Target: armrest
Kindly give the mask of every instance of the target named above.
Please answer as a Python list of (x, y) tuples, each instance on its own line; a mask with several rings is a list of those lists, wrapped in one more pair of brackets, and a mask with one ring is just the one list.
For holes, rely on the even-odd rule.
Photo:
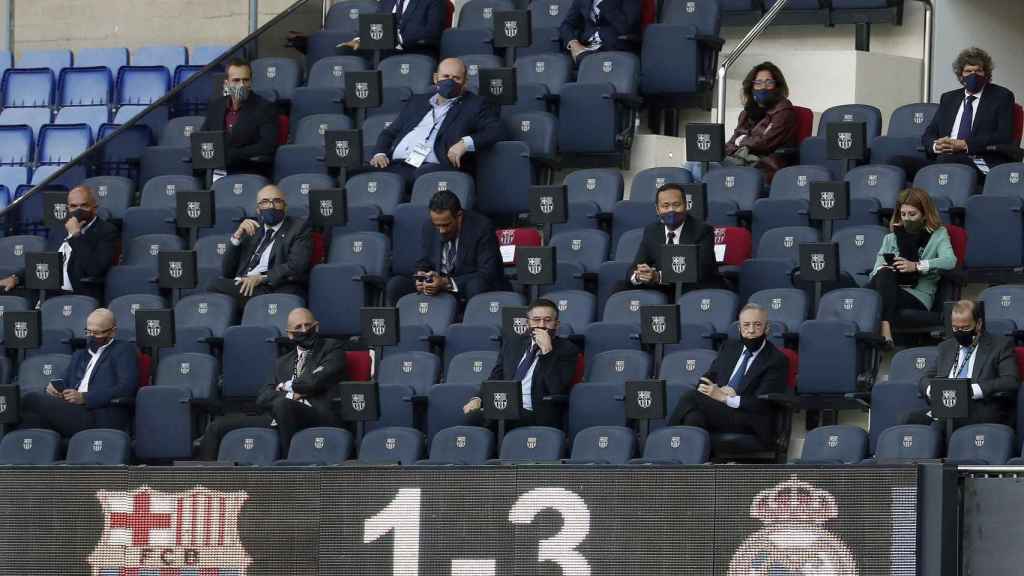
[(699, 43), (704, 47), (710, 48), (717, 51), (721, 50), (725, 43), (724, 39), (716, 36), (705, 35), (701, 34), (697, 34), (692, 36)]
[(442, 335), (435, 335), (431, 334), (427, 339), (431, 345), (439, 347), (443, 347), (445, 343), (445, 337)]
[(612, 99), (627, 106), (634, 108), (641, 108), (643, 104), (643, 100), (639, 95), (615, 93), (612, 97)]
[(374, 288), (383, 289), (386, 285), (386, 281), (383, 277), (375, 275), (365, 275), (360, 279), (366, 284), (371, 284)]
[(208, 337), (201, 338), (196, 342), (208, 344), (215, 347), (222, 347), (224, 342), (223, 337), (210, 336)]
[(255, 156), (248, 159), (251, 162), (255, 163), (272, 164), (274, 160), (274, 156)]
[(569, 395), (563, 394), (557, 394), (553, 395), (545, 396), (542, 399), (545, 401), (551, 402), (555, 404), (563, 406), (568, 405)]
[(798, 398), (792, 394), (788, 393), (771, 393), (759, 395), (756, 397), (760, 400), (768, 402), (787, 408), (796, 408), (799, 404)]
[(89, 285), (100, 285), (105, 284), (105, 277), (84, 277), (79, 280), (79, 283)]
[(386, 226), (390, 226), (394, 223), (394, 219), (392, 215), (382, 214), (377, 219), (378, 223)]
[(542, 96), (545, 103), (550, 104), (556, 104), (556, 105), (560, 103), (560, 94), (553, 94), (549, 93)]
[(135, 402), (135, 397), (119, 397), (111, 400), (110, 405), (120, 407), (129, 407), (134, 406)]
[(877, 334), (866, 332), (857, 332), (856, 337), (857, 341), (872, 347), (881, 347), (884, 343), (883, 338)]

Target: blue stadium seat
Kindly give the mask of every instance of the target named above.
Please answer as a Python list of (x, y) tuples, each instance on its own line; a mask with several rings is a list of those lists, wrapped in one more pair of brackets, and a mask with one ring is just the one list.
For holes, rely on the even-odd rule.
[(278, 330), (272, 326), (230, 326), (224, 331), (222, 395), (227, 398), (256, 398), (263, 386), (272, 382), (277, 354), (277, 348), (274, 341), (278, 336)]
[(470, 0), (464, 3), (460, 12), (457, 26), (460, 28), (475, 28), (490, 29), (494, 26), (492, 18), (494, 11), (513, 10), (513, 4), (507, 0)]
[(532, 41), (529, 46), (517, 49), (517, 57), (531, 56), (541, 54), (547, 54), (551, 53), (558, 54), (562, 52), (561, 40), (559, 32), (559, 27), (535, 27), (532, 32)]
[(554, 115), (546, 111), (524, 111), (514, 114), (504, 114), (502, 119), (505, 127), (505, 134), (508, 139), (525, 143), (529, 148), (531, 158), (544, 162), (554, 162), (557, 150), (557, 120)]
[(493, 456), (495, 439), (493, 432), (485, 428), (473, 426), (455, 426), (438, 431), (431, 441), (429, 459), (417, 463), (427, 465), (481, 465)]
[(237, 324), (238, 316), (233, 298), (227, 295), (210, 293), (204, 293), (183, 297), (175, 306), (175, 320), (177, 329), (196, 327), (207, 328), (214, 337), (223, 338), (228, 327)]
[(278, 181), (277, 186), (283, 193), (290, 209), (308, 210), (308, 195), (311, 190), (329, 189), (338, 187), (335, 178), (324, 174), (311, 174), (294, 174), (283, 178)]
[(572, 4), (572, 0), (533, 0), (530, 4), (529, 8), (531, 13), (531, 25), (535, 28), (557, 28), (564, 19)]
[(800, 327), (799, 340), (800, 370), (798, 376), (797, 390), (802, 395), (841, 395), (858, 391), (859, 360), (856, 324), (850, 321), (832, 319), (828, 320), (817, 319), (805, 321)]
[(416, 179), (413, 186), (410, 203), (427, 206), (435, 194), (440, 191), (450, 191), (457, 196), (463, 209), (473, 209), (475, 202), (475, 186), (473, 177), (463, 172), (453, 171), (438, 171), (425, 174)]
[(440, 381), (441, 361), (436, 355), (428, 352), (412, 351), (386, 354), (380, 362), (377, 378), (381, 386), (394, 385), (409, 386), (419, 395), (425, 395), (429, 388)]
[(153, 267), (146, 265), (115, 265), (109, 269), (105, 278), (105, 298), (109, 303), (119, 298), (137, 295), (160, 296), (160, 290), (157, 284), (157, 274)]
[(848, 104), (831, 107), (824, 111), (819, 119), (817, 136), (805, 139), (800, 145), (800, 158), (802, 163), (828, 167), (832, 175), (838, 177), (841, 161), (827, 160), (826, 138), (827, 124), (835, 122), (863, 122), (866, 126), (867, 147), (870, 147), (875, 139), (881, 134), (881, 111), (874, 106), (859, 104)]
[(51, 379), (64, 377), (71, 360), (71, 354), (52, 353), (54, 354), (39, 354), (29, 357), (22, 361), (18, 368), (16, 383), (20, 386), (20, 392), (23, 397), (30, 392), (44, 392)]
[(992, 168), (986, 178), (982, 194), (989, 195), (1014, 196), (1024, 200), (1024, 178), (1021, 177), (1024, 172), (1024, 163), (1005, 163)]
[(37, 107), (52, 106), (54, 102), (56, 84), (54, 72), (47, 68), (32, 68), (28, 69), (9, 69), (4, 72), (2, 84), (3, 100), (3, 107)]
[(782, 227), (809, 227), (808, 210), (808, 201), (804, 199), (789, 198), (785, 199), (762, 198), (755, 201), (752, 216), (751, 235), (753, 245), (757, 246), (765, 231)]
[(476, 53), (474, 54), (467, 54), (461, 57), (467, 68), (466, 88), (475, 93), (480, 94), (479, 83), (479, 71), (489, 69), (498, 68), (503, 66), (503, 60), (492, 54), (488, 53)]
[(191, 134), (200, 130), (205, 119), (203, 116), (181, 116), (170, 120), (160, 135), (159, 145), (166, 146), (189, 147)]
[(876, 384), (871, 391), (871, 409), (869, 415), (869, 436), (870, 448), (873, 452), (882, 431), (901, 423), (906, 414), (927, 409), (928, 403), (920, 394), (917, 381), (911, 382), (903, 380), (897, 381), (890, 377), (889, 381)]
[(824, 426), (808, 431), (803, 446), (801, 457), (795, 462), (801, 464), (856, 464), (861, 462), (867, 455), (868, 442), (867, 433), (862, 429), (856, 426), (840, 425)]
[(337, 114), (342, 113), (343, 92), (345, 88), (300, 86), (293, 90), (291, 103), (289, 127), (293, 135), (301, 119), (307, 116), (315, 114)]
[(778, 322), (784, 326), (787, 332), (795, 334), (799, 331), (799, 327), (808, 318), (808, 299), (805, 291), (791, 288), (784, 289), (770, 289), (762, 290), (750, 295), (749, 302), (757, 304), (767, 310), (770, 322)]
[(110, 68), (103, 67), (79, 68), (70, 68), (63, 70), (60, 74), (58, 84), (58, 106), (84, 106), (107, 105), (111, 103), (114, 84)]
[(575, 170), (564, 178), (563, 183), (567, 188), (568, 199), (570, 203), (591, 202), (597, 204), (602, 212), (611, 213), (616, 203), (622, 200), (624, 187), (622, 174), (620, 170), (600, 169)]
[(278, 147), (275, 153), (273, 167), (273, 180), (280, 180), (293, 175), (314, 173), (327, 175), (327, 168), (324, 162), (323, 145), (299, 145), (289, 144)]
[(187, 50), (184, 46), (172, 45), (150, 45), (133, 49), (131, 55), (131, 62), (133, 66), (145, 66), (149, 67), (162, 66), (172, 75), (177, 67), (188, 64), (188, 55)]
[(119, 105), (147, 105), (154, 102), (166, 94), (171, 89), (171, 76), (167, 69), (161, 66), (127, 66), (120, 69), (117, 80), (115, 103)]
[(345, 87), (345, 72), (363, 71), (368, 69), (366, 60), (356, 56), (332, 56), (316, 61), (310, 69), (306, 85), (310, 88), (329, 88), (343, 91)]
[(247, 301), (244, 308), (241, 322), (242, 326), (267, 326), (276, 328), (281, 336), (285, 336), (287, 331), (287, 319), (292, 310), (304, 307), (305, 303), (301, 297), (293, 294), (277, 293), (270, 293), (255, 296)]
[(901, 350), (894, 355), (891, 361), (888, 375), (890, 383), (909, 383), (916, 386), (929, 370), (935, 368), (935, 360), (937, 352), (935, 347), (930, 346), (909, 348)]
[(44, 125), (51, 123), (51, 110), (47, 107), (26, 107), (22, 108), (7, 108), (0, 112), (0, 125), (9, 126), (23, 125), (31, 128), (34, 135), (38, 135), (40, 128)]
[(394, 426), (413, 427), (415, 418), (413, 400), (415, 393), (411, 387), (403, 385), (382, 385), (379, 389), (381, 408), (380, 420), (373, 422), (368, 422), (365, 429), (368, 431), (383, 427)]
[(505, 464), (550, 463), (558, 462), (564, 455), (565, 447), (565, 434), (557, 428), (536, 426), (528, 426), (516, 428), (508, 432), (502, 441), (498, 462)]
[(724, 335), (737, 316), (739, 304), (735, 293), (727, 290), (711, 289), (702, 289), (690, 291), (682, 295), (678, 301), (681, 319), (687, 324), (710, 324), (716, 333)]
[(382, 74), (382, 83), (383, 87), (400, 86), (405, 87), (418, 94), (427, 93), (431, 90), (433, 75), (436, 68), (436, 64), (432, 57), (416, 54), (402, 54), (388, 57), (381, 61), (378, 67)]
[(976, 195), (966, 199), (966, 216), (965, 227), (969, 239), (965, 259), (965, 265), (967, 269), (990, 268), (1019, 268), (1024, 260), (1024, 225), (1022, 219), (1022, 209), (1024, 202), (1021, 198), (1010, 196), (986, 195)]
[(650, 378), (652, 366), (651, 358), (647, 353), (639, 350), (606, 350), (589, 359), (587, 375), (585, 377), (588, 382), (613, 383), (625, 384), (626, 381), (645, 380)]
[(76, 49), (74, 56), (74, 63), (76, 68), (105, 67), (110, 71), (114, 78), (122, 66), (128, 65), (128, 52), (127, 48), (121, 47), (111, 47), (109, 48), (82, 48)]
[(552, 236), (548, 244), (555, 247), (555, 252), (559, 261), (578, 263), (583, 268), (584, 272), (594, 274), (598, 273), (601, 264), (607, 260), (610, 241), (606, 232), (599, 230), (582, 230), (561, 231)]
[(285, 465), (336, 465), (341, 464), (349, 459), (353, 452), (353, 439), (351, 433), (344, 429), (332, 427), (312, 427), (300, 431), (293, 436), (291, 440), (287, 459), (277, 463)]
[(16, 67), (20, 69), (27, 68), (49, 68), (56, 77), (64, 68), (68, 68), (72, 66), (72, 54), (70, 50), (64, 49), (55, 49), (53, 50), (29, 50), (23, 51), (17, 59), (16, 63)]
[(856, 288), (832, 290), (824, 294), (819, 302), (816, 319), (821, 320), (843, 320), (855, 323), (859, 332), (875, 334), (878, 330), (881, 310), (880, 297), (876, 291), (870, 289)]
[(795, 266), (799, 264), (799, 244), (818, 242), (819, 235), (816, 229), (805, 226), (783, 226), (772, 228), (765, 231), (758, 240), (755, 255), (758, 258), (789, 259)]
[(431, 296), (415, 293), (402, 296), (396, 304), (402, 324), (422, 324), (429, 327), (434, 335), (443, 336), (447, 333), (448, 328), (454, 320), (457, 309), (457, 302), (452, 294), (442, 294)]
[(785, 199), (807, 200), (809, 196), (810, 183), (831, 180), (831, 175), (827, 169), (816, 165), (798, 165), (784, 168), (778, 171), (772, 180), (769, 198), (774, 200)]
[(190, 391), (192, 401), (209, 402), (216, 401), (219, 397), (220, 366), (217, 357), (207, 354), (184, 352), (162, 356), (156, 370), (154, 378), (154, 385), (160, 387), (176, 387), (185, 389)]
[(950, 439), (947, 456), (947, 462), (963, 465), (1005, 465), (1013, 455), (1017, 445), (1014, 430), (1007, 425), (987, 423), (988, 424), (975, 424), (961, 427), (954, 431)]
[(124, 104), (117, 108), (112, 123), (118, 125), (127, 124), (133, 121), (134, 125), (146, 127), (158, 142), (164, 129), (169, 121), (169, 110), (167, 106), (161, 105), (147, 112), (148, 104)]
[(691, 173), (684, 168), (662, 167), (644, 169), (634, 176), (631, 185), (629, 199), (635, 202), (639, 201), (654, 204), (657, 189), (667, 183), (688, 184), (693, 181)]
[(77, 295), (61, 295), (46, 299), (40, 306), (42, 326), (46, 330), (67, 330), (76, 336), (84, 337), (87, 317), (98, 307), (98, 303), (93, 297)]
[[(404, 195), (404, 183), (401, 176), (388, 172), (369, 172), (349, 177), (344, 186), (347, 192), (347, 200), (349, 206), (371, 205), (379, 207), (382, 213), (388, 215), (392, 215)], [(411, 210), (417, 213), (423, 212), (422, 207), (412, 208), (410, 204), (405, 210)], [(408, 232), (418, 238), (419, 230), (418, 226)]]
[(519, 83), (517, 87), (517, 99), (515, 103), (501, 107), (501, 112), (502, 116), (516, 114), (521, 112), (536, 111), (548, 111), (547, 101), (550, 94), (547, 87), (541, 84), (527, 83)]
[(470, 425), (468, 417), (463, 413), (463, 407), (468, 401), (479, 393), (479, 383), (445, 383), (431, 387), (428, 393), (427, 422), (426, 434), (427, 438), (433, 438), (439, 431), (452, 426)]
[(850, 184), (850, 197), (851, 201), (870, 198), (876, 199), (882, 208), (888, 211), (895, 209), (899, 193), (906, 187), (906, 175), (902, 168), (880, 164), (873, 164), (857, 167), (849, 172), (845, 179)]
[(108, 300), (107, 307), (113, 313), (115, 322), (118, 327), (118, 338), (134, 340), (135, 332), (135, 314), (137, 310), (157, 310), (167, 308), (167, 303), (163, 298), (157, 295), (141, 293), (139, 294), (127, 294)]
[(713, 169), (703, 176), (703, 181), (706, 185), (709, 201), (733, 201), (740, 211), (753, 211), (754, 203), (760, 196), (763, 185), (762, 173), (754, 167), (723, 167), (721, 168)]
[(54, 124), (86, 124), (91, 130), (91, 134), (94, 140), (96, 139), (102, 126), (109, 122), (109, 109), (104, 105), (96, 106), (75, 106), (62, 108), (57, 114), (54, 120)]
[(384, 279), (390, 276), (390, 241), (386, 235), (378, 232), (354, 232), (348, 233), (343, 230), (336, 229), (331, 239), (327, 263), (332, 264), (353, 264), (362, 266), (365, 275), (376, 279), (366, 278), (367, 282), (375, 282), (382, 286)]
[(922, 160), (926, 159), (922, 144), (921, 137), (938, 109), (938, 104), (930, 103), (905, 104), (894, 110), (889, 120), (888, 129), (885, 136), (881, 136), (871, 143), (871, 159), (874, 164), (886, 164), (892, 162), (896, 156), (908, 156), (917, 157)]
[(324, 29), (330, 31), (350, 33), (351, 37), (358, 35), (358, 22), (360, 13), (373, 13), (377, 11), (377, 3), (370, 0), (348, 0), (344, 2), (339, 2), (332, 5), (328, 13)]
[(131, 442), (128, 434), (121, 430), (99, 428), (80, 431), (69, 439), (66, 464), (83, 465), (102, 465), (106, 466), (117, 465), (127, 466), (130, 462)]
[(964, 208), (969, 198), (976, 193), (977, 181), (977, 170), (969, 166), (958, 164), (932, 164), (919, 170), (913, 181), (913, 187), (926, 190), (932, 198), (943, 197), (950, 199), (955, 208)]
[(447, 365), (444, 377), (445, 383), (454, 384), (474, 384), (478, 386), (485, 380), (489, 379), (492, 371), (498, 361), (498, 352), (493, 350), (479, 350), (475, 351), (468, 351), (460, 353), (451, 358)]
[(477, 210), (491, 216), (514, 216), (528, 211), (528, 197), (521, 192), (534, 183), (534, 170), (530, 158), (529, 148), (525, 143), (516, 141), (497, 142), (490, 150), (478, 154), (477, 181)]
[(596, 464), (619, 465), (626, 464), (634, 455), (636, 451), (636, 435), (632, 430), (623, 426), (597, 425), (581, 430), (573, 435), (574, 440), (571, 455), (567, 463), (582, 464)]
[(293, 131), (294, 143), (303, 146), (324, 146), (324, 133), (329, 130), (347, 130), (353, 127), (352, 120), (344, 114), (312, 114), (303, 117), (299, 120), (298, 125)]
[(844, 227), (833, 236), (833, 241), (839, 246), (839, 258), (840, 270), (844, 273), (848, 274), (858, 287), (865, 287), (870, 280), (869, 276), (874, 267), (875, 261), (883, 240), (889, 231), (886, 227), (876, 226), (858, 226)]
[[(148, 127), (141, 125), (122, 127), (111, 125), (101, 126), (97, 139), (110, 138), (99, 152), (98, 165), (102, 173), (111, 176), (122, 176), (141, 181), (146, 181), (143, 177), (144, 171), (140, 170), (140, 166), (152, 171), (158, 167), (152, 157), (146, 165), (142, 163), (143, 153), (153, 142), (153, 136)], [(181, 156), (176, 159), (178, 173), (183, 173), (184, 169), (192, 169), (181, 160), (188, 156), (188, 152), (180, 152)]]
[[(694, 388), (710, 367), (717, 355), (715, 351), (707, 349), (686, 349), (675, 351), (665, 355), (662, 361), (658, 377), (665, 380), (670, 387), (679, 386), (681, 391), (682, 387)], [(666, 404), (670, 412), (678, 401), (678, 395)]]
[(124, 248), (122, 263), (126, 265), (141, 265), (148, 266), (155, 272), (158, 267), (158, 256), (160, 252), (184, 250), (184, 241), (176, 235), (164, 234), (145, 234), (127, 239), (128, 241)]
[(559, 94), (563, 86), (570, 81), (573, 65), (568, 55), (563, 53), (543, 53), (517, 58), (515, 65), (517, 82), (520, 86), (524, 84), (537, 84), (545, 86), (550, 94)]
[(59, 434), (51, 430), (41, 429), (20, 429), (6, 434), (0, 442), (0, 465), (48, 465), (57, 461), (61, 442)]
[(414, 428), (404, 427), (386, 427), (373, 430), (365, 435), (360, 446), (358, 461), (362, 464), (392, 464), (411, 465), (420, 460), (422, 456), (424, 443), (423, 434)]
[(639, 59), (635, 54), (624, 52), (601, 52), (585, 59), (580, 64), (576, 82), (563, 85), (560, 95), (558, 142), (563, 153), (587, 154), (621, 154), (624, 143), (619, 136), (628, 121), (626, 111), (617, 98), (634, 96), (638, 93)]
[(364, 159), (368, 161), (371, 158), (377, 142), (381, 133), (397, 118), (397, 113), (391, 114), (375, 114), (368, 117), (363, 123), (361, 127), (364, 150)]
[(693, 465), (702, 464), (708, 462), (710, 454), (710, 436), (706, 430), (700, 428), (688, 426), (661, 427), (647, 437), (643, 452), (643, 457), (630, 460), (630, 464), (650, 464)]
[(320, 323), (321, 334), (338, 337), (358, 335), (361, 331), (358, 315), (350, 313), (353, 307), (359, 308), (365, 301), (365, 287), (362, 278), (364, 272), (361, 266), (350, 264), (322, 264), (313, 267), (310, 273), (308, 302), (312, 311)]
[(592, 426), (623, 426), (627, 424), (624, 411), (624, 385), (620, 382), (582, 382), (573, 386), (570, 393), (567, 417), (567, 434), (573, 438), (579, 431)]
[(897, 425), (885, 429), (879, 434), (874, 454), (874, 460), (879, 463), (898, 463), (941, 458), (942, 435), (935, 427), (924, 425)]
[(255, 91), (275, 91), (279, 100), (290, 101), (294, 90), (302, 82), (302, 70), (300, 65), (296, 60), (286, 57), (266, 57), (254, 59), (251, 63), (252, 67), (252, 86)]
[(0, 126), (0, 164), (7, 166), (19, 166), (32, 163), (34, 155), (34, 134), (32, 128), (27, 126)]
[(25, 266), (24, 261), (24, 254), (32, 252), (40, 252), (45, 250), (45, 239), (37, 236), (25, 235), (20, 235), (16, 236), (8, 236), (0, 239), (0, 270), (4, 271), (9, 274), (23, 270)]
[(666, 296), (660, 291), (637, 289), (622, 291), (612, 295), (605, 304), (602, 316), (602, 322), (629, 324), (640, 327), (640, 307), (650, 305), (662, 305), (667, 304)]
[[(714, 84), (713, 76), (722, 42), (720, 38), (720, 10), (717, 0), (668, 1), (663, 5), (658, 23), (652, 24), (644, 30), (641, 52), (643, 67), (641, 73), (641, 87), (644, 94), (681, 103), (693, 100), (695, 96), (709, 92)], [(671, 54), (673, 58), (663, 58), (655, 55)]]
[(192, 191), (201, 190), (202, 186), (197, 179), (190, 175), (165, 175), (152, 178), (145, 182), (140, 197), (140, 207), (147, 208), (161, 208), (169, 210), (176, 210), (176, 195), (178, 191)]
[[(11, 197), (18, 187), (28, 184), (29, 178), (29, 168), (22, 166), (6, 166), (0, 165), (0, 185), (4, 186)], [(3, 127), (0, 125), (0, 143), (8, 136), (3, 131)], [(0, 155), (3, 154), (1, 146), (0, 148)], [(2, 157), (0, 157), (0, 164), (2, 164)]]
[(248, 174), (229, 174), (214, 183), (212, 189), (217, 199), (216, 204), (218, 208), (230, 207), (240, 207), (250, 216), (256, 215), (256, 202), (259, 191), (270, 183), (267, 179), (260, 175)]
[(544, 298), (551, 300), (558, 308), (560, 325), (559, 334), (564, 336), (576, 334), (582, 335), (590, 324), (596, 320), (596, 299), (593, 293), (582, 290), (558, 290), (544, 293)]
[(62, 164), (70, 162), (91, 146), (93, 142), (92, 131), (88, 125), (81, 124), (69, 125), (51, 125), (42, 126), (40, 130), (36, 161), (40, 164)]
[(240, 428), (228, 432), (222, 439), (217, 457), (218, 461), (233, 462), (239, 465), (258, 466), (265, 466), (272, 465), (279, 457), (280, 448), (277, 431), (267, 428)]
[(984, 317), (987, 329), (995, 321), (1009, 321), (1018, 329), (1024, 329), (1024, 286), (1018, 285), (1001, 285), (999, 286), (990, 286), (982, 291), (979, 298), (984, 304)]

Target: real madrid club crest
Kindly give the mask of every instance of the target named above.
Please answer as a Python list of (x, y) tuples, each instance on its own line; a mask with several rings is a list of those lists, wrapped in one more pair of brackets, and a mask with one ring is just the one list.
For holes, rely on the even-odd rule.
[(729, 565), (727, 576), (763, 576), (774, 575), (811, 576), (818, 575), (841, 576), (858, 576), (856, 561), (848, 546), (824, 525), (838, 517), (836, 499), (829, 493), (800, 480), (794, 474), (790, 479), (756, 494), (750, 508), (750, 516), (761, 521), (765, 525), (745, 540), (734, 553)]

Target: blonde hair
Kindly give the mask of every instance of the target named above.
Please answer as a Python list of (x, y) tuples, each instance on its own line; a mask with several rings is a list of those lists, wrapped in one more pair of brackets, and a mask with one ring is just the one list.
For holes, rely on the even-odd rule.
[(927, 192), (923, 189), (910, 187), (904, 190), (900, 193), (890, 221), (890, 231), (894, 231), (896, 226), (902, 226), (902, 218), (900, 212), (900, 206), (905, 204), (914, 207), (922, 213), (926, 228), (929, 232), (933, 232), (943, 226), (936, 207)]

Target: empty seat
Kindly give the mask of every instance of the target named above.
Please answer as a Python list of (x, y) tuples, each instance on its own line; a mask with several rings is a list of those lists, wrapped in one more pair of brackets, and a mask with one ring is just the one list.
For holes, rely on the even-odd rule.
[(622, 174), (620, 170), (606, 169), (587, 169), (572, 172), (564, 178), (563, 183), (567, 188), (567, 195), (570, 203), (579, 202), (592, 202), (598, 205), (601, 211), (611, 213), (618, 201), (622, 200), (624, 187)]
[(39, 429), (23, 429), (13, 431), (5, 435), (0, 442), (0, 464), (7, 465), (45, 465), (54, 463), (58, 458), (58, 454), (60, 447), (60, 435), (51, 430)]
[(54, 124), (86, 124), (90, 129), (94, 140), (99, 133), (100, 128), (109, 121), (109, 111), (105, 105), (100, 105), (96, 106), (75, 106), (62, 108), (54, 119)]
[(128, 465), (130, 458), (130, 447), (131, 443), (127, 433), (121, 430), (109, 429), (89, 429), (77, 433), (69, 440), (66, 462), (70, 464), (87, 465)]
[(455, 317), (457, 305), (455, 298), (450, 294), (441, 294), (434, 296), (430, 296), (415, 293), (402, 296), (396, 304), (403, 324), (420, 324), (428, 326), (433, 334), (442, 336), (446, 334)]
[(819, 427), (808, 432), (805, 439), (801, 456), (798, 462), (802, 464), (854, 464), (859, 463), (866, 457), (868, 445), (867, 434), (863, 429), (855, 426), (836, 425)]
[(1008, 426), (1000, 424), (973, 424), (956, 429), (951, 437), (947, 455), (949, 460), (962, 465), (966, 464), (989, 465), (1004, 465), (1013, 455), (1017, 446), (1013, 429)]
[(425, 174), (417, 178), (413, 186), (410, 203), (427, 206), (435, 194), (440, 191), (449, 191), (453, 193), (459, 198), (461, 206), (465, 209), (473, 209), (475, 197), (475, 186), (473, 177), (463, 172), (454, 171), (438, 171)]
[(702, 464), (708, 461), (710, 454), (710, 436), (706, 430), (689, 426), (662, 427), (653, 432), (647, 437), (642, 458), (630, 460), (631, 464), (660, 464), (689, 465)]
[(24, 50), (16, 61), (16, 68), (49, 68), (56, 77), (64, 68), (68, 68), (72, 66), (72, 54), (70, 50), (66, 49), (55, 49), (51, 50)]
[(70, 162), (91, 146), (93, 141), (92, 131), (89, 126), (80, 124), (74, 125), (50, 125), (44, 126), (40, 129), (38, 151), (36, 156), (37, 162), (43, 164), (62, 164)]
[(115, 101), (117, 105), (149, 105), (163, 96), (171, 89), (171, 76), (167, 69), (161, 66), (128, 66), (121, 69), (118, 74)]
[(436, 66), (435, 62), (431, 57), (417, 54), (402, 54), (384, 58), (378, 67), (382, 74), (382, 83), (383, 87), (400, 86), (408, 87), (413, 93), (426, 93), (431, 89), (433, 76)]
[(154, 381), (154, 386), (172, 386), (188, 390), (191, 394), (191, 399), (201, 402), (215, 402), (219, 397), (220, 366), (216, 357), (208, 354), (189, 352), (183, 352), (162, 356), (156, 370)]
[(976, 192), (977, 180), (977, 170), (969, 166), (958, 164), (932, 164), (919, 170), (913, 181), (913, 187), (926, 190), (932, 198), (941, 197), (948, 198), (954, 207), (964, 208), (968, 200)]
[(474, 28), (491, 29), (493, 26), (493, 15), (494, 11), (510, 10), (514, 9), (512, 3), (507, 0), (470, 0), (463, 4), (459, 14), (458, 25), (459, 28)]
[(298, 125), (294, 130), (294, 143), (299, 145), (312, 146), (324, 146), (324, 136), (327, 131), (340, 130), (350, 130), (353, 126), (351, 119), (343, 114), (311, 114), (300, 119)]
[(556, 462), (562, 458), (564, 454), (565, 435), (562, 431), (551, 427), (528, 426), (514, 429), (506, 434), (502, 441), (499, 459), (502, 463), (535, 463)]
[(14, 165), (23, 165), (31, 163), (34, 156), (34, 133), (32, 128), (27, 126), (6, 126), (0, 125), (0, 164), (9, 166)]
[(368, 70), (367, 62), (363, 58), (355, 56), (332, 56), (316, 61), (310, 69), (306, 86), (310, 88), (328, 88), (344, 90), (345, 86), (345, 72)]
[(992, 168), (986, 178), (983, 190), (983, 194), (988, 195), (993, 195), (1014, 196), (1018, 198), (1024, 199), (1024, 167), (1024, 163), (1005, 163)]
[(191, 134), (200, 130), (205, 120), (204, 116), (181, 116), (170, 120), (160, 136), (159, 146), (170, 146), (189, 147)]
[(414, 428), (400, 427), (386, 427), (373, 430), (365, 435), (360, 446), (358, 461), (362, 464), (391, 464), (412, 465), (421, 459), (423, 451), (423, 434)]
[(111, 47), (107, 48), (80, 48), (75, 50), (74, 59), (75, 68), (106, 67), (115, 78), (121, 67), (128, 65), (128, 52), (127, 48), (121, 47)]
[(899, 425), (884, 429), (878, 437), (874, 457), (878, 463), (896, 462), (904, 462), (940, 458), (942, 441), (941, 434), (936, 428), (925, 425)]
[(44, 392), (51, 379), (64, 377), (71, 360), (70, 354), (55, 354), (38, 354), (25, 359), (18, 367), (17, 383), (23, 396), (30, 392)]
[(242, 428), (228, 432), (223, 438), (220, 445), (218, 455), (218, 461), (233, 462), (240, 465), (264, 466), (273, 464), (278, 458), (280, 450), (277, 431), (267, 428)]
[(437, 356), (428, 352), (411, 351), (386, 354), (380, 364), (377, 375), (377, 380), (383, 385), (398, 385), (409, 386), (418, 394), (425, 395), (431, 386), (439, 382), (441, 369), (441, 361)]
[(140, 265), (149, 266), (153, 271), (157, 270), (159, 253), (163, 251), (175, 251), (184, 249), (184, 242), (180, 237), (166, 234), (145, 234), (131, 239), (125, 247), (122, 262), (126, 265)]
[(30, 126), (34, 135), (38, 135), (39, 131), (42, 126), (50, 123), (51, 119), (51, 110), (47, 107), (26, 107), (22, 108), (7, 108), (0, 112), (0, 125), (10, 126), (21, 125)]
[(32, 68), (30, 69), (10, 69), (4, 72), (2, 84), (3, 100), (3, 107), (41, 107), (54, 105), (56, 82), (54, 73), (48, 68)]
[(906, 187), (906, 176), (904, 170), (900, 167), (877, 164), (856, 167), (847, 173), (845, 180), (850, 184), (850, 197), (851, 201), (859, 199), (872, 198), (877, 200), (882, 208), (890, 211), (896, 208), (899, 193)]
[(345, 429), (330, 427), (312, 427), (300, 431), (293, 436), (290, 445), (287, 459), (277, 463), (289, 465), (338, 465), (349, 459), (353, 451), (353, 442), (352, 435)]
[(575, 435), (572, 448), (570, 463), (608, 464), (619, 465), (627, 463), (633, 456), (636, 450), (636, 436), (631, 429), (621, 426), (593, 426), (580, 431)]
[(332, 5), (328, 12), (324, 29), (330, 31), (351, 34), (350, 38), (358, 34), (359, 14), (364, 13), (373, 13), (377, 11), (377, 3), (370, 0), (349, 0), (344, 2), (338, 2)]
[(590, 360), (586, 378), (588, 382), (617, 382), (623, 384), (628, 381), (645, 380), (650, 377), (652, 363), (649, 355), (645, 352), (638, 350), (608, 350), (598, 354)]
[(493, 456), (494, 449), (494, 433), (485, 428), (470, 426), (456, 426), (441, 430), (435, 435), (430, 444), (430, 455), (428, 460), (420, 461), (419, 464), (436, 464), (481, 465)]
[(445, 372), (445, 383), (471, 384), (478, 385), (485, 380), (489, 379), (498, 359), (498, 352), (489, 350), (468, 351), (457, 354), (451, 359)]
[(91, 68), (69, 68), (62, 71), (59, 76), (57, 101), (59, 106), (84, 106), (107, 105), (111, 103), (113, 90), (113, 78), (111, 70), (104, 66)]
[(131, 62), (133, 66), (163, 66), (169, 73), (173, 73), (178, 66), (182, 66), (188, 63), (187, 49), (183, 46), (175, 45), (152, 45), (148, 46), (144, 46), (133, 49), (131, 55)]
[(255, 58), (251, 63), (252, 67), (252, 86), (255, 91), (274, 91), (280, 100), (290, 101), (295, 88), (299, 85), (302, 79), (302, 71), (298, 62), (290, 58), (282, 57)]

